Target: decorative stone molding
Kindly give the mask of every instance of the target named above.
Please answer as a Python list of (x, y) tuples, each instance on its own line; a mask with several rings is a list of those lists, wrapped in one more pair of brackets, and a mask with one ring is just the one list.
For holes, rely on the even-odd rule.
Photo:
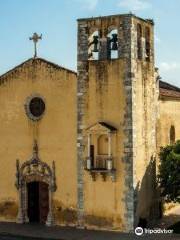
[[(43, 116), (45, 112), (45, 108), (46, 104), (45, 105), (45, 100), (40, 94), (34, 93), (36, 94), (32, 94), (32, 95), (27, 97), (24, 105), (26, 114), (27, 114), (28, 118), (29, 118), (34, 121), (36, 121), (40, 120)], [(33, 114), (31, 108), (31, 104), (33, 100), (36, 100), (34, 99), (38, 99), (40, 102), (43, 108), (42, 110), (41, 108), (41, 112), (38, 113), (40, 114)]]
[(48, 164), (40, 160), (38, 156), (38, 146), (36, 141), (34, 141), (33, 154), (32, 158), (30, 160), (26, 161), (20, 166), (19, 160), (16, 160), (16, 180), (15, 185), (17, 189), (19, 192), (19, 206), (17, 220), (18, 223), (24, 223), (29, 222), (28, 216), (27, 213), (27, 183), (35, 181), (41, 181), (47, 183), (49, 187), (49, 212), (47, 217), (46, 226), (50, 226), (54, 225), (54, 218), (52, 204), (52, 196), (53, 192), (55, 192), (57, 188), (56, 184), (55, 167), (55, 163), (53, 160), (52, 165), (52, 170)]
[(109, 177), (110, 177), (112, 182), (115, 182), (116, 180), (116, 169), (109, 170), (105, 170), (91, 169), (93, 170), (89, 170), (89, 174), (91, 175), (93, 181), (96, 181), (97, 176), (100, 175), (102, 177), (103, 181), (106, 181), (108, 176)]

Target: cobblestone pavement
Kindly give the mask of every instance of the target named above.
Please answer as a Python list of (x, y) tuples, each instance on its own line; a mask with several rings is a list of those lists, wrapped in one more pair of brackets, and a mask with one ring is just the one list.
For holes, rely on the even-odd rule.
[(61, 227), (57, 226), (53, 227), (47, 227), (43, 225), (39, 225), (29, 224), (20, 225), (15, 223), (0, 223), (0, 240), (48, 240), (46, 239), (53, 240), (108, 240), (135, 240), (139, 239), (148, 240), (148, 239), (153, 240), (169, 240), (171, 239), (176, 240), (180, 240), (180, 235), (168, 234), (148, 234), (139, 237), (133, 234), (122, 233), (116, 232), (98, 231), (78, 229), (74, 228), (66, 227)]

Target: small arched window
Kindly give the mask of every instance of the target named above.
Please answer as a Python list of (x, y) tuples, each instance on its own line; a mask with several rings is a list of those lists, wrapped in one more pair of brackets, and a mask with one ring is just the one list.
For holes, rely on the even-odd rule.
[(108, 58), (111, 59), (117, 59), (118, 57), (118, 30), (116, 29), (114, 29), (110, 31), (107, 36), (107, 50)]
[(145, 32), (145, 57), (146, 61), (150, 61), (150, 31), (149, 27), (146, 27)]
[(100, 45), (99, 36), (99, 31), (97, 30), (95, 31), (89, 36), (88, 43), (88, 59), (91, 60), (98, 60), (99, 58), (99, 49)]
[(175, 142), (175, 127), (172, 125), (170, 129), (170, 144), (174, 144)]
[(142, 59), (142, 28), (140, 24), (138, 24), (137, 27), (137, 57), (138, 59)]
[(98, 139), (98, 155), (107, 155), (108, 153), (108, 136), (104, 134), (105, 135), (101, 135)]

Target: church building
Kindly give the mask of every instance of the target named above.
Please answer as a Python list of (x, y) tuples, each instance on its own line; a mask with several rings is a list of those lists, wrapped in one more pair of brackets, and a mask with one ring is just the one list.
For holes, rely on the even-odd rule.
[[(131, 14), (122, 14), (95, 18), (78, 19), (78, 40), (77, 73), (37, 56), (36, 50), (34, 57), (29, 59), (0, 76), (0, 158), (0, 221), (12, 221), (20, 224), (36, 222), (45, 224), (49, 226), (55, 225), (72, 226), (91, 229), (113, 230), (128, 232), (133, 230), (143, 219), (149, 223), (162, 216), (162, 202), (156, 181), (159, 162), (158, 155), (160, 147), (173, 143), (180, 138), (180, 127), (178, 123), (180, 116), (180, 89), (161, 80), (154, 62), (154, 22), (150, 19), (143, 19)], [(39, 36), (35, 33), (32, 38), (36, 46)]]

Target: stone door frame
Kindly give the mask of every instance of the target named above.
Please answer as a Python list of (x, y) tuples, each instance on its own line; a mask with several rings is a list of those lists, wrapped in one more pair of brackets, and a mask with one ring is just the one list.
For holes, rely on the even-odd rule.
[(17, 223), (25, 223), (29, 222), (28, 215), (28, 200), (27, 183), (35, 181), (41, 182), (45, 182), (48, 186), (49, 192), (49, 210), (46, 222), (46, 226), (50, 226), (54, 225), (53, 203), (52, 199), (53, 195), (53, 194), (56, 190), (56, 186), (55, 167), (55, 163), (53, 160), (52, 164), (52, 168), (46, 163), (41, 161), (38, 156), (38, 148), (36, 140), (34, 143), (33, 152), (33, 156), (30, 160), (26, 161), (20, 166), (19, 160), (16, 161), (16, 181), (15, 185), (18, 191), (19, 197), (19, 205), (17, 219)]

